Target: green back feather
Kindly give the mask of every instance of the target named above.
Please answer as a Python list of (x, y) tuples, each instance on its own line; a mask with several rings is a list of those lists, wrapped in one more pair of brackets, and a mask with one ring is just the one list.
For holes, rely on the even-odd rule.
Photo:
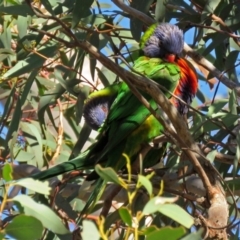
[(158, 23), (151, 25), (145, 32), (141, 38), (139, 43), (140, 49), (143, 49), (145, 45), (145, 44), (148, 40), (150, 37), (151, 36), (152, 36), (158, 24)]

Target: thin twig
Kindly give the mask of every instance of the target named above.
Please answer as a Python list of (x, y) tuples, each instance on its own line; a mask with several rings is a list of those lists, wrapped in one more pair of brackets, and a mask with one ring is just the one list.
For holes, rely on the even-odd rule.
[[(194, 23), (187, 21), (183, 22), (186, 23), (190, 26), (202, 28), (211, 29), (217, 32), (222, 33), (229, 36), (230, 37), (232, 37), (234, 39), (239, 39), (240, 37), (240, 35), (237, 35), (230, 32), (219, 29), (211, 26), (200, 24)], [(238, 44), (239, 46), (239, 41)]]
[(111, 188), (111, 192), (108, 193), (105, 197), (104, 204), (100, 215), (104, 216), (105, 217), (106, 217), (112, 205), (112, 202), (115, 196), (119, 193), (122, 188), (120, 185), (115, 185), (115, 186), (112, 190)]
[(216, 22), (220, 24), (220, 25), (226, 29), (226, 30), (230, 35), (233, 39), (235, 43), (239, 46), (240, 46), (240, 42), (239, 40), (240, 36), (236, 37), (234, 37), (238, 35), (233, 34), (233, 32), (227, 24), (219, 17), (214, 14), (211, 14), (211, 18)]
[(126, 11), (131, 16), (135, 17), (139, 19), (143, 22), (148, 25), (153, 25), (151, 24), (155, 23), (155, 20), (149, 17), (145, 14), (135, 9), (130, 7), (123, 3), (125, 2), (117, 0), (112, 0), (113, 3), (117, 6), (124, 11)]
[(235, 89), (238, 96), (240, 96), (240, 84), (230, 80), (225, 76), (223, 75), (221, 71), (220, 71), (209, 61), (196, 52), (185, 43), (184, 44), (184, 50), (186, 54), (190, 56), (193, 60), (206, 69), (215, 77), (231, 90)]
[(49, 163), (50, 165), (54, 165), (56, 160), (60, 153), (61, 148), (63, 139), (63, 111), (61, 103), (59, 99), (57, 99), (57, 101), (59, 108), (59, 120), (58, 131), (57, 142), (57, 146), (54, 154), (52, 158)]

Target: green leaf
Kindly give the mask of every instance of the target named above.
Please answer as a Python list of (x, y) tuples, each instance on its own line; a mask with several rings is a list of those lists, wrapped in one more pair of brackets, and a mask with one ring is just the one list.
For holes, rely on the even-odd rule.
[(43, 230), (43, 226), (41, 222), (37, 219), (31, 216), (19, 215), (20, 216), (16, 216), (6, 227), (5, 230), (6, 234), (7, 234), (16, 239), (21, 240), (27, 240), (40, 239), (42, 235)]
[[(6, 101), (5, 105), (0, 121), (0, 123), (1, 127), (4, 123), (4, 119), (5, 121), (7, 117), (11, 108), (12, 103), (13, 105), (13, 100), (15, 92), (16, 92), (16, 88), (14, 87), (13, 87), (8, 95), (7, 101)], [(5, 144), (7, 145), (7, 141)]]
[(5, 180), (6, 181), (11, 181), (13, 178), (12, 174), (13, 170), (11, 164), (7, 163), (3, 166), (2, 172), (4, 181)]
[(204, 94), (202, 93), (203, 92), (198, 89), (197, 94), (196, 95), (199, 100), (203, 103), (207, 102), (206, 101), (206, 98)]
[(6, 13), (12, 15), (19, 15), (23, 16), (32, 15), (30, 16), (34, 15), (34, 13), (30, 7), (26, 4), (24, 4), (20, 5), (12, 6), (0, 7), (0, 12), (2, 13)]
[(103, 179), (108, 182), (112, 182), (117, 184), (120, 185), (121, 185), (121, 183), (120, 179), (119, 179), (117, 174), (113, 169), (109, 167), (105, 168), (102, 168), (98, 163), (95, 167), (95, 170), (99, 176)]
[(62, 49), (60, 49), (59, 52), (60, 58), (62, 63), (67, 66), (70, 66), (68, 56), (67, 58), (67, 53)]
[(14, 196), (13, 200), (19, 202), (23, 208), (26, 215), (32, 216), (40, 220), (44, 227), (58, 234), (65, 234), (69, 233), (69, 232), (64, 225), (61, 220), (53, 211), (53, 210), (46, 206), (42, 204), (36, 203), (33, 199), (28, 196), (24, 195), (19, 195), (15, 197)]
[(55, 14), (53, 10), (53, 8), (48, 0), (41, 0), (41, 2), (49, 13), (54, 16)]
[(229, 101), (229, 108), (231, 113), (237, 115), (237, 108), (236, 104), (237, 100), (237, 96), (235, 90), (233, 90), (230, 92)]
[(204, 131), (205, 132), (216, 130), (219, 130), (219, 125), (222, 126), (222, 124), (225, 130), (225, 127), (230, 127), (235, 121), (239, 119), (239, 116), (237, 115), (233, 115), (230, 113), (219, 112), (218, 114), (213, 114), (212, 116), (213, 120), (217, 122), (219, 124), (217, 125), (213, 123), (208, 121), (207, 123), (203, 125)]
[[(39, 154), (43, 149), (42, 137), (41, 135), (38, 128), (33, 124), (31, 123), (26, 123), (27, 127), (29, 128), (30, 132), (32, 132), (34, 137), (35, 137), (37, 141), (36, 142), (37, 145), (39, 150)], [(38, 157), (40, 157), (39, 155)]]
[(26, 140), (29, 145), (30, 150), (31, 148), (31, 153), (35, 154), (34, 155), (34, 158), (31, 159), (37, 159), (38, 165), (39, 168), (43, 167), (44, 163), (43, 156), (42, 139), (39, 142), (38, 139), (36, 137), (34, 132), (31, 131), (33, 131), (38, 132), (35, 134), (39, 134), (40, 130), (39, 126), (37, 129), (38, 122), (32, 121), (30, 122), (21, 122), (20, 127), (23, 132), (24, 132), (26, 139)]
[(163, 204), (165, 205), (161, 205), (159, 209), (157, 210), (161, 213), (171, 218), (181, 224), (187, 228), (190, 228), (194, 223), (193, 217), (189, 214), (182, 208), (179, 206), (175, 204)]
[[(216, 50), (218, 46), (222, 44), (227, 37), (225, 35), (218, 33), (215, 32), (207, 35), (211, 36), (211, 41), (209, 45), (208, 44), (206, 48), (205, 48), (203, 53), (202, 53), (204, 56), (209, 54), (214, 50)], [(217, 63), (219, 62), (217, 61), (221, 59), (215, 59), (216, 63)]]
[[(89, 61), (90, 67), (90, 72), (93, 80), (94, 80), (95, 74), (95, 70), (97, 62), (96, 58), (90, 57)], [(91, 35), (91, 36), (89, 40), (90, 43), (98, 49), (99, 47), (99, 34), (95, 33), (94, 33), (92, 34)]]
[[(103, 3), (99, 2), (98, 5), (99, 3), (100, 8), (104, 8), (108, 9), (112, 7), (112, 5), (108, 3)], [(98, 6), (94, 0), (94, 2), (92, 6), (93, 7), (97, 7)]]
[(6, 25), (10, 24), (5, 22), (5, 26), (3, 27), (4, 31), (1, 33), (0, 38), (4, 47), (8, 49), (11, 49), (11, 43), (12, 39), (11, 28)]
[(89, 136), (92, 130), (86, 122), (84, 122), (83, 127), (82, 127), (78, 137), (78, 139), (73, 149), (72, 148), (72, 153), (70, 157), (70, 159), (74, 158), (74, 157), (78, 156), (79, 152), (80, 153), (86, 142), (89, 138)]
[(111, 71), (103, 66), (101, 69), (99, 69), (97, 68), (98, 73), (100, 70), (101, 74), (100, 73), (99, 77), (104, 85), (105, 87), (110, 85), (114, 83), (116, 79), (117, 76)]
[(79, 22), (81, 18), (84, 18), (91, 14), (90, 8), (94, 0), (75, 0), (75, 3), (73, 11), (72, 26), (72, 28), (75, 28)]
[(240, 134), (238, 133), (236, 137), (236, 141), (237, 145), (236, 148), (236, 154), (234, 159), (233, 166), (232, 176), (235, 177), (238, 171), (239, 162), (240, 154)]
[(219, 100), (215, 102), (209, 107), (208, 111), (207, 116), (211, 116), (215, 113), (219, 113), (220, 109), (221, 111), (223, 107), (228, 103), (228, 99), (217, 99)]
[(102, 70), (97, 67), (96, 66), (97, 73), (98, 71), (98, 76), (105, 88), (106, 87), (110, 85), (108, 77), (107, 79), (106, 77), (102, 72)]
[[(138, 42), (139, 42), (141, 36), (142, 28), (142, 22), (138, 19), (133, 17), (131, 18), (130, 19), (130, 27), (133, 38)], [(143, 13), (147, 13), (149, 10), (151, 3), (152, 5), (153, 0), (132, 0), (130, 5), (131, 7), (136, 9)]]
[(138, 175), (138, 182), (139, 182), (145, 187), (148, 192), (148, 193), (151, 197), (153, 189), (153, 188), (151, 183), (147, 177), (140, 175)]
[(225, 69), (232, 69), (233, 67), (236, 62), (239, 55), (239, 51), (233, 50), (235, 51), (231, 51), (226, 58), (225, 67)]
[(1, 77), (5, 78), (9, 78), (18, 77), (23, 74), (31, 72), (33, 70), (40, 68), (46, 60), (45, 58), (39, 56), (42, 55), (46, 57), (51, 57), (55, 54), (57, 49), (55, 44), (54, 46), (45, 45), (42, 49), (38, 51), (39, 55), (32, 53), (24, 60), (18, 61), (17, 64), (8, 71)]
[(163, 22), (165, 17), (166, 11), (166, 6), (165, 8), (166, 2), (165, 0), (157, 0), (155, 11), (155, 20), (158, 22)]
[(16, 145), (18, 135), (16, 131), (14, 131), (12, 135), (12, 139), (8, 142), (8, 144), (10, 151), (10, 158), (13, 159), (14, 159), (15, 155), (14, 157), (14, 148)]
[(143, 210), (143, 213), (146, 215), (153, 213), (157, 211), (158, 211), (186, 227), (186, 228), (190, 228), (193, 224), (194, 222), (192, 216), (190, 215), (183, 209), (179, 206), (175, 204), (163, 204), (163, 199), (160, 197), (156, 197), (152, 199), (146, 204), (146, 205)]
[(183, 240), (201, 240), (202, 238), (203, 232), (204, 234), (204, 230), (205, 229), (201, 228), (196, 232), (191, 233), (186, 236), (180, 239)]
[(107, 21), (106, 16), (105, 16), (101, 14), (93, 14), (95, 15), (90, 15), (86, 17), (81, 19), (81, 23), (88, 24), (94, 25), (93, 26), (102, 24), (106, 22)]
[(168, 203), (175, 202), (176, 200), (175, 198), (169, 197), (159, 197), (157, 196), (153, 198), (149, 201), (147, 203), (144, 208), (143, 213), (146, 214), (151, 214), (158, 211), (159, 205), (162, 205)]
[(26, 36), (27, 34), (28, 23), (29, 19), (28, 17), (18, 16), (17, 25), (18, 30), (19, 34), (19, 37), (22, 38)]
[(215, 10), (221, 1), (222, 0), (208, 0), (203, 2), (205, 2), (205, 4), (202, 14), (202, 20), (206, 20), (204, 19), (210, 14), (215, 12)]
[(209, 152), (206, 157), (212, 164), (214, 160), (217, 153), (217, 150), (216, 150)]
[(45, 92), (45, 95), (40, 98), (38, 110), (38, 118), (40, 122), (40, 123), (44, 125), (44, 114), (46, 110), (50, 103), (62, 95), (65, 91), (65, 90), (60, 83), (56, 84), (55, 88), (54, 88), (50, 90)]
[(47, 181), (42, 182), (37, 180), (35, 180), (31, 178), (24, 178), (26, 179), (22, 179), (17, 181), (12, 185), (19, 185), (38, 193), (46, 195), (49, 195), (50, 193), (51, 188), (49, 186), (49, 182)]
[(22, 114), (21, 105), (21, 101), (18, 99), (16, 103), (15, 109), (13, 113), (12, 119), (13, 119), (10, 123), (6, 138), (5, 141), (6, 139), (6, 144), (7, 144), (14, 134), (14, 132), (18, 132), (19, 125), (21, 118)]
[(140, 230), (142, 231), (144, 235), (148, 235), (153, 232), (157, 231), (159, 229), (154, 225), (148, 227)]
[(1, 49), (0, 50), (0, 61), (2, 61), (7, 58), (15, 59), (13, 60), (16, 61), (16, 56), (14, 52), (9, 49), (3, 48)]
[(125, 223), (129, 226), (131, 227), (132, 225), (132, 217), (129, 211), (126, 207), (120, 207), (122, 208), (118, 209), (119, 213), (120, 216), (124, 223)]
[(164, 227), (147, 235), (146, 240), (158, 240), (162, 239), (173, 240), (177, 240), (181, 238), (185, 233), (186, 232), (184, 228), (182, 227), (174, 228), (168, 227)]
[(0, 239), (6, 239), (4, 237), (6, 236), (4, 234), (0, 232)]
[(96, 226), (93, 222), (86, 220), (84, 220), (83, 223), (83, 230), (81, 235), (83, 240), (98, 240), (100, 239), (100, 235), (98, 230)]
[(34, 82), (38, 72), (37, 70), (33, 70), (27, 79), (24, 89), (21, 95), (21, 103), (22, 107), (24, 105), (26, 100), (29, 95), (31, 87), (32, 87), (33, 83)]
[(54, 69), (54, 74), (59, 83), (61, 84), (63, 88), (67, 90), (67, 83), (66, 79), (63, 78), (62, 73), (63, 75), (62, 71), (61, 71), (57, 68)]

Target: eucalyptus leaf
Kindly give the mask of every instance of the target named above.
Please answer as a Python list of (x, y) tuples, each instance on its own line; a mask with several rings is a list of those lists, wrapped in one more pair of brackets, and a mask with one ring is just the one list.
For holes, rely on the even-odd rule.
[(69, 233), (60, 219), (53, 211), (53, 210), (46, 206), (38, 203), (28, 196), (24, 195), (19, 195), (15, 197), (14, 196), (13, 201), (19, 202), (23, 208), (26, 215), (34, 217), (40, 221), (44, 227), (58, 234), (65, 234)]
[(13, 170), (11, 164), (7, 163), (3, 166), (2, 171), (3, 179), (6, 181), (10, 181), (13, 179), (12, 172), (13, 174)]
[(109, 181), (117, 184), (121, 184), (121, 182), (116, 173), (112, 168), (102, 168), (98, 163), (95, 167), (95, 169), (98, 175), (106, 181)]
[(31, 53), (25, 60), (18, 61), (17, 64), (8, 71), (3, 75), (3, 78), (12, 78), (16, 76), (19, 76), (25, 73), (28, 73), (35, 69), (40, 68), (43, 64), (45, 60), (43, 57), (39, 56), (39, 54), (43, 56), (47, 57), (51, 57), (55, 54), (57, 49), (56, 46), (49, 46), (47, 45), (42, 48), (44, 49), (39, 50), (39, 53), (40, 54)]
[(180, 239), (185, 233), (185, 229), (183, 227), (173, 228), (166, 227), (155, 231), (154, 231), (147, 235), (146, 240), (157, 240), (161, 239), (176, 240)]
[(88, 220), (84, 220), (83, 223), (83, 227), (82, 238), (83, 240), (87, 240), (91, 239), (98, 240), (100, 239), (100, 235), (98, 230), (95, 224), (92, 222)]
[(187, 228), (190, 228), (193, 224), (194, 222), (192, 217), (183, 209), (177, 205), (175, 204), (165, 203), (163, 202), (167, 201), (160, 197), (155, 197), (148, 202), (144, 208), (143, 211), (144, 214), (150, 214), (158, 211), (163, 214), (176, 221), (181, 224)]
[(140, 175), (138, 177), (139, 184), (140, 183), (145, 187), (148, 192), (148, 193), (151, 197), (153, 189), (152, 185), (150, 181), (147, 177)]
[(124, 207), (122, 207), (118, 210), (119, 212), (119, 214), (124, 223), (125, 223), (129, 226), (131, 227), (132, 225), (132, 217), (128, 209)]
[(20, 240), (29, 240), (41, 238), (43, 229), (43, 226), (41, 222), (37, 219), (31, 216), (19, 215), (14, 218), (13, 221), (8, 224), (5, 229), (6, 234), (9, 235), (14, 238)]
[(155, 18), (157, 22), (164, 22), (165, 15), (166, 13), (166, 9), (165, 4), (166, 6), (166, 1), (164, 0), (157, 0), (155, 11)]
[(31, 178), (24, 178), (26, 179), (21, 179), (12, 184), (15, 185), (19, 185), (28, 189), (45, 195), (49, 195), (50, 193), (51, 188), (49, 187), (49, 183), (48, 181), (42, 182), (38, 180), (35, 180)]
[(91, 14), (90, 8), (93, 2), (93, 0), (75, 0), (75, 4), (74, 6), (73, 13), (72, 28), (75, 28), (79, 22), (81, 18), (84, 18)]
[(33, 15), (33, 12), (31, 8), (26, 4), (20, 4), (22, 5), (8, 6), (4, 6), (6, 7), (1, 6), (0, 8), (0, 12), (9, 14), (13, 14), (22, 16)]

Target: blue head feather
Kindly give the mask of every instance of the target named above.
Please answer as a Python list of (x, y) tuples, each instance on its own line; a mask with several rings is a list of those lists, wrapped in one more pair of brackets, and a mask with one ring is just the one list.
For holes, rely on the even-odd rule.
[(168, 54), (172, 54), (177, 55), (181, 53), (183, 49), (184, 42), (183, 38), (183, 34), (182, 30), (179, 29), (178, 26), (167, 23), (161, 23), (163, 24), (156, 25), (156, 27), (153, 32), (146, 41), (144, 46), (143, 47), (144, 55), (148, 57), (156, 57), (163, 58)]
[(108, 97), (96, 97), (89, 100), (84, 104), (83, 113), (86, 122), (92, 129), (97, 130), (98, 130), (102, 124), (103, 124), (106, 119), (108, 115), (109, 110), (112, 103), (112, 99)]

